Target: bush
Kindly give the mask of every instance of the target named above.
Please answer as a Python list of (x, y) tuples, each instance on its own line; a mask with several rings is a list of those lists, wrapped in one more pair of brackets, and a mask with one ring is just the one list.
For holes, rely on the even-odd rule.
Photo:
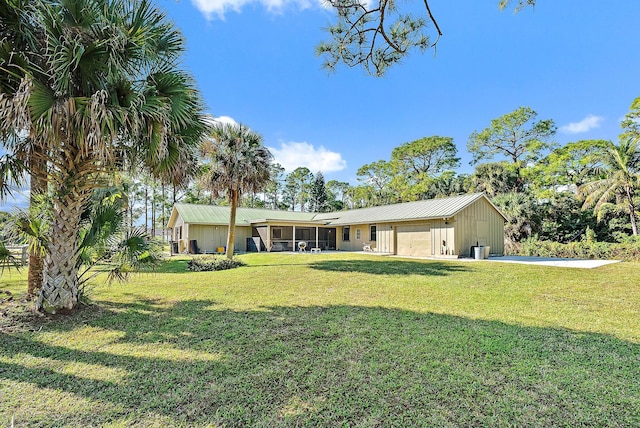
[(573, 258), (590, 259), (602, 259), (632, 261), (640, 261), (640, 242), (632, 242), (616, 243), (600, 242), (588, 240), (563, 244), (558, 242), (539, 240), (535, 238), (530, 238), (520, 243), (517, 247), (510, 248), (509, 253), (515, 255), (547, 257)]
[(247, 264), (237, 259), (231, 259), (223, 258), (219, 259), (215, 257), (200, 257), (191, 259), (187, 264), (187, 269), (194, 272), (209, 271), (217, 271), (231, 269), (247, 265)]

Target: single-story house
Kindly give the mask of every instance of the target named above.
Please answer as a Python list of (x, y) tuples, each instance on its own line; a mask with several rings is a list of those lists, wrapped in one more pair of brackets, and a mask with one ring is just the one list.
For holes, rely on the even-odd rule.
[[(451, 197), (326, 213), (296, 212), (249, 208), (237, 208), (235, 247), (238, 251), (296, 251), (302, 240), (310, 248), (329, 250), (360, 251), (364, 249), (382, 253), (410, 256), (472, 256), (471, 249), (474, 245), (490, 246), (490, 254), (502, 255), (504, 251), (504, 225), (506, 218), (483, 193), (477, 193)], [(169, 221), (176, 252), (187, 252), (212, 253), (222, 250), (226, 244), (230, 210), (229, 206), (218, 206), (176, 203), (173, 208)]]

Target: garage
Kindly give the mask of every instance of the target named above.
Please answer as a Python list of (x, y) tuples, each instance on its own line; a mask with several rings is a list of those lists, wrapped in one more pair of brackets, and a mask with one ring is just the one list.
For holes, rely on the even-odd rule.
[(404, 256), (432, 256), (431, 234), (430, 225), (420, 224), (415, 225), (411, 225), (397, 226), (396, 231), (396, 241), (397, 245), (396, 254)]

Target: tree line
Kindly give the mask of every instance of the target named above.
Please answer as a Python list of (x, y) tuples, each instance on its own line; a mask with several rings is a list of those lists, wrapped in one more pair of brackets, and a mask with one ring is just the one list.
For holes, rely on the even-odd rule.
[[(535, 111), (528, 107), (521, 107), (494, 120), (485, 128), (472, 133), (467, 141), (467, 149), (472, 156), (473, 174), (460, 174), (455, 171), (460, 165), (457, 148), (451, 137), (433, 136), (402, 144), (392, 150), (390, 158), (363, 165), (357, 170), (358, 183), (354, 185), (334, 180), (326, 182), (322, 172), (313, 173), (306, 167), (299, 167), (288, 173), (277, 163), (271, 163), (269, 177), (261, 192), (248, 192), (241, 202), (242, 206), (313, 212), (336, 211), (480, 192), (486, 193), (508, 218), (506, 233), (509, 243), (514, 244), (533, 236), (547, 240), (564, 243), (582, 239), (588, 234), (601, 241), (621, 242), (639, 234), (637, 224), (640, 182), (640, 123), (640, 97), (634, 101), (622, 125), (622, 132), (617, 142), (605, 140), (579, 140), (560, 146), (553, 141), (557, 128), (552, 119), (538, 119)], [(226, 200), (212, 198), (200, 180), (196, 179), (183, 198), (183, 202), (225, 204)]]
[[(535, 121), (535, 112), (524, 107), (491, 122), (491, 126), (470, 136), (468, 148), (474, 155), (477, 170), (471, 175), (455, 174), (459, 161), (453, 141), (447, 137), (427, 137), (395, 148), (390, 158), (362, 166), (358, 171), (359, 185), (331, 181), (325, 184), (323, 175), (301, 167), (288, 174), (272, 163), (260, 136), (244, 127), (212, 126), (205, 118), (203, 101), (191, 76), (179, 67), (185, 41), (163, 11), (147, 0), (129, 2), (116, 0), (36, 1), (0, 0), (0, 199), (9, 193), (13, 184), (30, 182), (30, 210), (10, 220), (31, 241), (28, 284), (38, 310), (72, 309), (77, 306), (92, 266), (104, 259), (112, 261), (111, 277), (124, 277), (145, 262), (154, 263), (157, 253), (150, 247), (147, 232), (134, 229), (135, 217), (144, 212), (146, 224), (165, 223), (167, 200), (200, 201), (217, 202), (224, 194), (233, 211), (239, 203), (309, 211), (347, 209), (478, 191), (486, 191), (509, 217), (508, 235), (514, 242), (533, 234), (547, 234), (559, 240), (577, 239), (585, 230), (603, 239), (619, 240), (637, 233), (638, 147), (640, 101), (636, 100), (623, 124), (624, 130), (618, 142), (577, 142), (558, 149), (551, 140), (556, 128), (552, 121)], [(373, 2), (370, 10), (352, 2), (330, 2), (339, 11), (337, 24), (329, 29), (332, 40), (318, 49), (332, 68), (339, 62), (360, 65), (378, 76), (413, 49), (433, 46), (422, 33), (427, 21), (404, 16), (390, 19), (399, 9), (387, 1)], [(374, 34), (396, 34), (380, 46)], [(518, 0), (517, 8), (535, 3), (530, 0)], [(438, 26), (425, 1), (429, 21)]]

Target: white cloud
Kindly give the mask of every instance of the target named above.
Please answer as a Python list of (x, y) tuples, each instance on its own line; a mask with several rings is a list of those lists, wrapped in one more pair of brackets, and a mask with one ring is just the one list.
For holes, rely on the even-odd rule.
[(270, 147), (268, 148), (274, 156), (274, 161), (282, 165), (289, 172), (299, 167), (307, 167), (314, 173), (318, 171), (326, 172), (339, 171), (346, 168), (346, 162), (340, 153), (331, 151), (322, 146), (316, 149), (313, 145), (306, 142), (282, 142), (279, 149)]
[(192, 0), (193, 5), (198, 9), (209, 19), (216, 17), (223, 20), (225, 13), (231, 11), (240, 12), (245, 5), (252, 3), (258, 3), (264, 6), (269, 12), (276, 13), (280, 12), (287, 6), (295, 6), (301, 10), (309, 8), (314, 5), (323, 6), (322, 0)]
[(572, 122), (567, 125), (561, 127), (560, 130), (565, 133), (572, 134), (585, 133), (592, 129), (598, 128), (604, 119), (602, 116), (589, 115), (579, 122)]
[(210, 120), (214, 123), (218, 123), (222, 125), (237, 125), (238, 123), (232, 118), (228, 116), (220, 116), (218, 117), (210, 117), (212, 118)]

